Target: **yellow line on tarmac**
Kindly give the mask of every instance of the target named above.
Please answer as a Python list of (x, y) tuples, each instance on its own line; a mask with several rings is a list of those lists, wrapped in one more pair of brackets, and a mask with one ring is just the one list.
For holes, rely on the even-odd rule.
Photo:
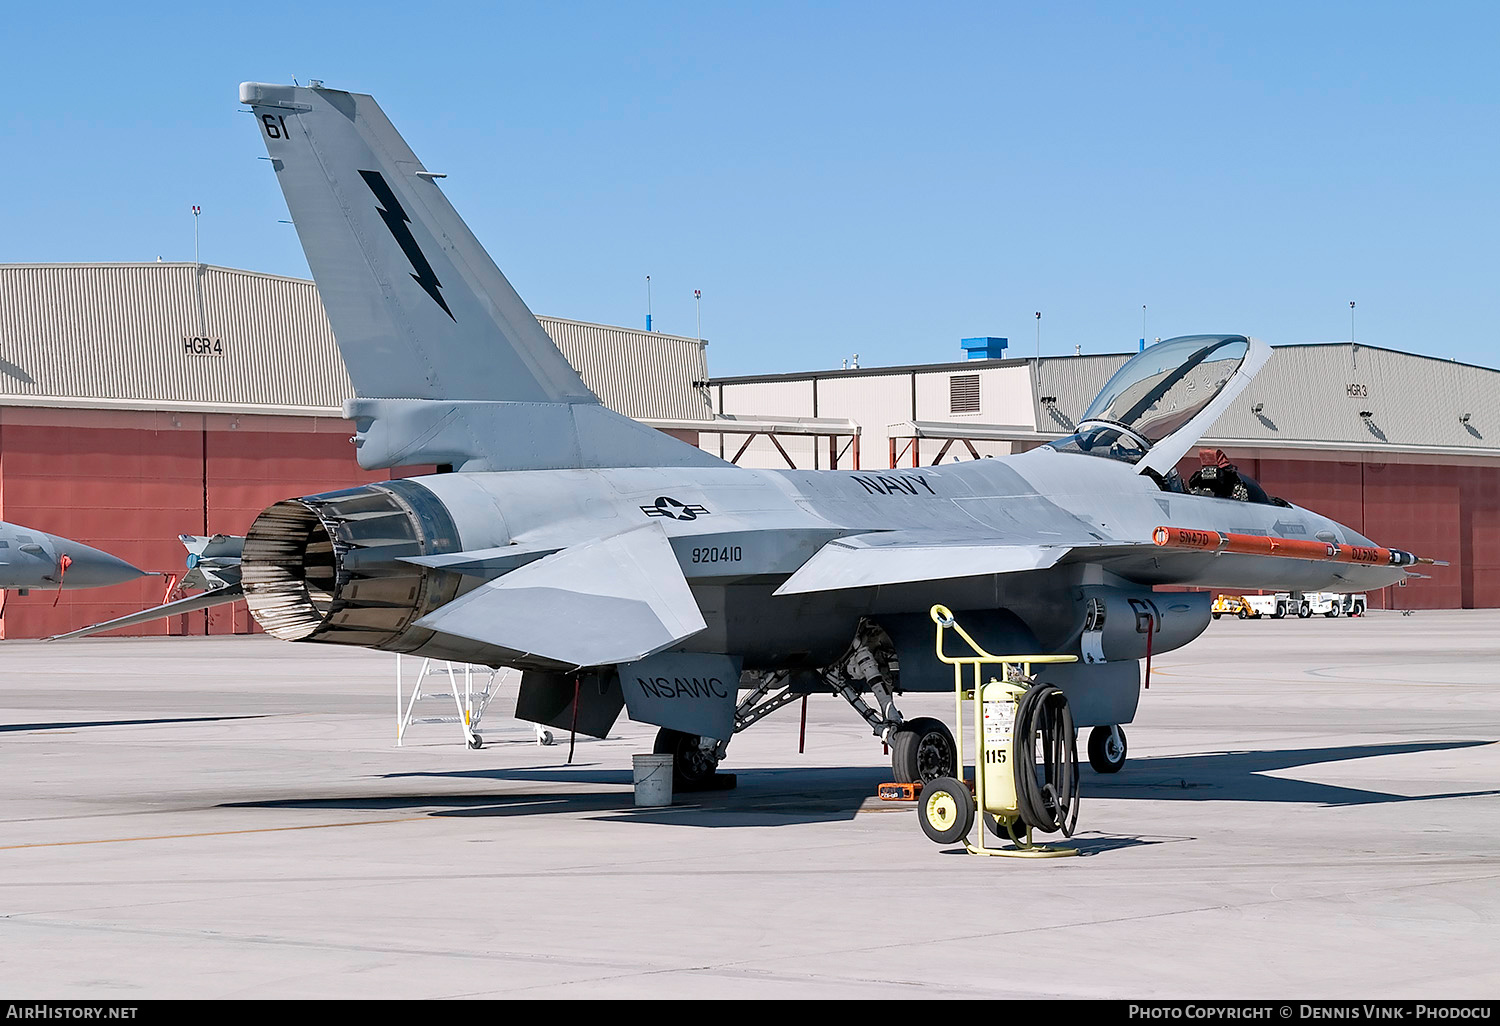
[(174, 839), (183, 839), (258, 833), (318, 829), (336, 827), (344, 827), (401, 822), (427, 818), (423, 816), (401, 817), (403, 818), (303, 825), (194, 833), (55, 842), (42, 842), (0, 846), (0, 851), (35, 848)]

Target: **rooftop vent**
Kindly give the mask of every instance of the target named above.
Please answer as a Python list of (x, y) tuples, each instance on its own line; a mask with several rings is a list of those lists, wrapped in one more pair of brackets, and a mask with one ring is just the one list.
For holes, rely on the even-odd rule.
[(968, 359), (983, 359), (1002, 358), (1008, 345), (1008, 338), (984, 337), (961, 339), (961, 346), (966, 352)]

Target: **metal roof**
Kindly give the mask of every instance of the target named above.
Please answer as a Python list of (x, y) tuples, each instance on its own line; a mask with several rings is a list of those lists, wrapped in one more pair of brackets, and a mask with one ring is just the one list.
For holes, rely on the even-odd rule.
[[(354, 392), (312, 281), (208, 265), (157, 262), (145, 263), (0, 265), (0, 404), (336, 416)], [(705, 420), (711, 417), (704, 346), (701, 340), (540, 316), (542, 325), (604, 404), (635, 419)]]

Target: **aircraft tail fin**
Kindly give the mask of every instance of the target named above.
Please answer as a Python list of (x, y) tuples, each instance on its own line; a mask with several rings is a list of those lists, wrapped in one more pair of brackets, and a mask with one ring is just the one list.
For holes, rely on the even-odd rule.
[[(525, 429), (526, 408), (489, 409), (480, 417), (474, 407), (519, 404), (571, 407), (568, 422), (589, 406), (588, 423), (629, 419), (605, 411), (444, 196), (433, 173), (427, 171), (371, 96), (321, 88), (243, 83), (239, 98), (253, 111), (356, 392), (358, 410), (345, 413), (369, 424), (391, 410), (399, 411), (401, 438), (389, 438), (393, 425), (385, 425), (381, 444), (360, 448), (360, 464), (369, 468), (394, 465), (382, 459), (463, 464), (470, 469), (508, 469), (502, 446), (515, 447), (515, 436), (485, 438), (483, 428)], [(644, 428), (607, 454), (591, 452), (587, 442), (527, 454), (526, 466), (653, 465), (700, 464), (713, 459), (698, 449)], [(430, 401), (444, 410), (413, 415), (412, 401)], [(388, 409), (380, 400), (401, 400)]]

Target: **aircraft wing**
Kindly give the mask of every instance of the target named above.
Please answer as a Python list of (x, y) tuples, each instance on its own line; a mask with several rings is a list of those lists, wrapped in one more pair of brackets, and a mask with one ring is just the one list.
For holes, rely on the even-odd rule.
[(166, 618), (173, 615), (192, 612), (235, 601), (244, 597), (243, 586), (236, 584), (221, 589), (191, 596), (114, 619), (48, 638), (49, 641), (62, 640), (86, 636)]
[(1069, 554), (1076, 546), (1067, 543), (977, 542), (971, 538), (945, 538), (920, 532), (894, 531), (850, 536), (828, 542), (774, 592), (778, 595), (795, 594), (1008, 573), (1049, 568)]
[(602, 539), (580, 544), (526, 564), (422, 617), (415, 625), (580, 667), (636, 661), (670, 647), (707, 627), (664, 532), (652, 523)]

